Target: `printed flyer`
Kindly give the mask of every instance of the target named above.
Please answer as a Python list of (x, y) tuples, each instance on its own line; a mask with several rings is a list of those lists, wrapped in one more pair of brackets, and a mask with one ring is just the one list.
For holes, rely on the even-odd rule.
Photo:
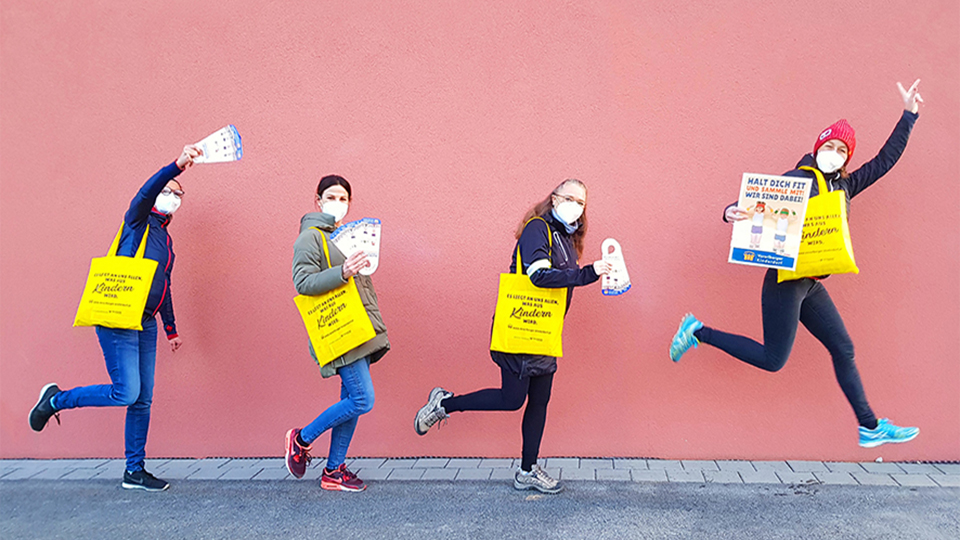
[(359, 220), (344, 224), (337, 228), (331, 235), (331, 239), (340, 251), (347, 257), (359, 251), (364, 251), (371, 266), (359, 270), (361, 275), (372, 275), (378, 267), (379, 261), (382, 223), (378, 218), (364, 218)]
[(807, 204), (813, 180), (805, 177), (789, 177), (750, 173), (743, 173), (738, 206), (747, 213), (747, 219), (734, 222), (728, 262), (756, 266), (790, 270), (795, 270), (801, 242), (801, 236)]

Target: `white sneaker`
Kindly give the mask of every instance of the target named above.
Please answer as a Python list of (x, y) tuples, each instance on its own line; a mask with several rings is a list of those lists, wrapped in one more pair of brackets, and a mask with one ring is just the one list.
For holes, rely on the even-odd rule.
[(440, 420), (446, 420), (449, 416), (440, 404), (442, 400), (453, 396), (453, 394), (440, 387), (436, 387), (430, 392), (427, 403), (418, 412), (415, 418), (415, 430), (418, 435), (425, 435), (430, 428)]
[(563, 491), (563, 487), (558, 480), (552, 478), (538, 465), (534, 464), (529, 472), (525, 472), (519, 469), (515, 475), (514, 488), (520, 490), (535, 489), (543, 493), (554, 494)]

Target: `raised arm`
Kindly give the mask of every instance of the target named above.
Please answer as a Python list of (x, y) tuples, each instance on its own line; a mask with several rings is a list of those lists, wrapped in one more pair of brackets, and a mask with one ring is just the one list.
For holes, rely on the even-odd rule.
[(135, 227), (143, 223), (149, 215), (155, 203), (157, 197), (169, 181), (175, 178), (187, 168), (193, 165), (194, 158), (201, 155), (202, 151), (192, 145), (187, 145), (175, 162), (165, 166), (147, 180), (132, 200), (129, 208), (124, 217), (125, 222), (131, 227)]
[(904, 151), (914, 124), (918, 117), (919, 104), (923, 101), (918, 91), (919, 79), (906, 91), (898, 81), (897, 85), (904, 103), (904, 110), (902, 115), (888, 139), (875, 157), (850, 174), (845, 181), (848, 193), (851, 198), (869, 187), (891, 169), (899, 159)]

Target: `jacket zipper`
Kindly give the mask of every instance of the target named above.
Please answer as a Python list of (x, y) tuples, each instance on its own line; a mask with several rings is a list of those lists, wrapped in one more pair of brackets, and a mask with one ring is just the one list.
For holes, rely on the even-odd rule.
[(561, 253), (564, 258), (565, 263), (569, 261), (569, 258), (565, 248), (562, 240), (560, 237), (558, 232), (554, 231), (553, 235), (555, 242), (560, 248)]
[(155, 317), (159, 310), (163, 302), (168, 286), (168, 281), (166, 278), (167, 270), (169, 270), (170, 265), (172, 258), (172, 251), (170, 245), (169, 233), (166, 238), (166, 243), (168, 251), (168, 259), (167, 264), (164, 270), (164, 287), (163, 292), (159, 301), (156, 308), (151, 316)]

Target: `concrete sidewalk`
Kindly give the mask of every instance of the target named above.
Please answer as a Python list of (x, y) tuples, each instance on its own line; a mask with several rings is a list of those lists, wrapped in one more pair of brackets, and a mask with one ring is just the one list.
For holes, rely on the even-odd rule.
[[(472, 539), (510, 540), (514, 538), (615, 540), (624, 539), (783, 540), (889, 539), (932, 540), (960, 538), (960, 488), (908, 488), (889, 486), (750, 484), (672, 482), (570, 481), (563, 493), (554, 496), (515, 490), (509, 481), (372, 481), (368, 490), (360, 494), (323, 491), (315, 481), (199, 480), (177, 481), (168, 492), (156, 493), (121, 489), (118, 477), (82, 481), (0, 480), (0, 535), (4, 540), (50, 538), (79, 540), (220, 539), (241, 540), (294, 539), (381, 540)], [(273, 470), (277, 467), (225, 467), (205, 464), (200, 470), (224, 478), (239, 469)], [(388, 478), (400, 471), (413, 471), (414, 467), (394, 468)]]
[[(708, 461), (602, 458), (544, 458), (541, 463), (548, 473), (564, 481), (722, 484), (851, 485), (873, 485), (899, 487), (960, 487), (960, 464), (948, 463), (776, 461)], [(511, 481), (520, 460), (481, 458), (356, 458), (347, 461), (347, 466), (366, 481)], [(282, 458), (207, 458), (203, 459), (147, 459), (146, 469), (164, 480), (294, 480), (286, 471)], [(82, 480), (101, 479), (120, 480), (125, 463), (119, 459), (65, 459), (61, 460), (0, 460), (0, 481), (27, 480)], [(319, 478), (324, 459), (315, 457), (304, 479), (315, 480)]]

